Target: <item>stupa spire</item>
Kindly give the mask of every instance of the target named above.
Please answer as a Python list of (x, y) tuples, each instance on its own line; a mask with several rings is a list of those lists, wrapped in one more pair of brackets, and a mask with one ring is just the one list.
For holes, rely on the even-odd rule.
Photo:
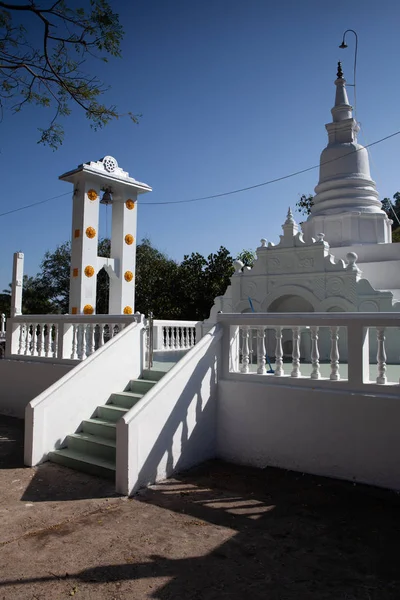
[(346, 81), (343, 76), (343, 72), (340, 60), (338, 63), (337, 78), (335, 82), (336, 87), (335, 104), (331, 111), (333, 119), (333, 122), (339, 122), (348, 119), (352, 119), (352, 107), (349, 103), (346, 87), (345, 88)]

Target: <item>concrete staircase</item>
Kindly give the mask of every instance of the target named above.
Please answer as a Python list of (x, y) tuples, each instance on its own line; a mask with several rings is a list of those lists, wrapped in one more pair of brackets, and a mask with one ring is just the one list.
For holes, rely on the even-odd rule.
[(64, 447), (49, 453), (48, 459), (52, 461), (76, 470), (83, 471), (94, 475), (115, 479), (116, 461), (116, 422), (131, 408), (144, 397), (147, 392), (163, 377), (165, 371), (144, 370), (140, 379), (130, 381), (125, 391), (112, 394), (106, 404), (98, 407), (93, 416), (82, 422), (78, 431), (67, 436)]

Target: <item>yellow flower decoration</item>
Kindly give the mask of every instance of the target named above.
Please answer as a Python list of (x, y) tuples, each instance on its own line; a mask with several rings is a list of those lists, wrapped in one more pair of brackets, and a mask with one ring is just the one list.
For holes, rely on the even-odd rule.
[(132, 314), (132, 307), (128, 306), (125, 306), (123, 310), (123, 313), (126, 314)]
[(84, 314), (89, 315), (93, 314), (94, 311), (93, 306), (92, 306), (88, 304), (84, 306), (83, 311)]
[(127, 282), (128, 282), (132, 281), (133, 277), (133, 273), (131, 271), (127, 271), (124, 273), (124, 277)]
[(88, 197), (90, 201), (94, 201), (98, 198), (98, 194), (97, 193), (94, 189), (90, 189), (87, 193)]
[(93, 276), (95, 271), (93, 266), (89, 265), (87, 267), (86, 265), (84, 272), (87, 277), (91, 277)]
[(134, 241), (134, 237), (130, 234), (127, 234), (124, 239), (125, 239), (125, 243), (128, 245), (132, 245)]
[(96, 235), (96, 230), (92, 227), (87, 227), (86, 232), (86, 236), (91, 239), (95, 237)]
[(126, 202), (126, 206), (128, 210), (131, 210), (135, 208), (135, 202), (133, 200), (129, 199)]

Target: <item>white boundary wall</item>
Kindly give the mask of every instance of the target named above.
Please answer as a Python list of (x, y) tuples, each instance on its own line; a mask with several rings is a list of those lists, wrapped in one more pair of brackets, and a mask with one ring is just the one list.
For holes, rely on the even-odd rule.
[(91, 417), (98, 406), (104, 404), (112, 393), (125, 388), (130, 379), (138, 378), (143, 368), (144, 344), (144, 332), (143, 323), (133, 323), (84, 361), (75, 366), (72, 370), (28, 404), (25, 413), (25, 465), (34, 466), (46, 459), (49, 452), (60, 447), (67, 435), (75, 432), (83, 420)]
[(116, 483), (118, 492), (129, 495), (140, 488), (170, 476), (175, 472), (186, 469), (203, 461), (215, 457), (216, 449), (217, 370), (220, 360), (222, 330), (221, 326), (216, 326), (193, 347), (146, 395), (143, 399), (121, 418), (117, 425), (117, 464)]
[(231, 462), (260, 467), (270, 466), (349, 480), (400, 490), (400, 399), (398, 395), (372, 394), (322, 389), (317, 386), (312, 388), (296, 387), (292, 381), (290, 385), (278, 385), (244, 381), (226, 381), (220, 381), (218, 388), (218, 434), (217, 451), (218, 457)]
[(74, 366), (70, 364), (54, 364), (50, 363), (13, 360), (5, 360), (0, 360), (0, 414), (11, 416), (23, 419), (26, 407), (29, 402), (69, 372)]
[[(386, 375), (385, 333), (390, 329), (396, 333), (397, 346), (400, 347), (400, 316), (393, 313), (354, 313), (349, 315), (338, 313), (257, 314), (218, 314), (218, 321), (224, 330), (222, 362), (218, 388), (217, 439), (217, 455), (222, 459), (251, 466), (262, 467), (270, 466), (344, 479), (400, 490), (400, 386), (398, 380), (389, 381)], [(312, 375), (302, 376), (299, 348), (299, 331), (305, 327), (309, 327), (313, 338), (311, 353)], [(322, 377), (318, 357), (318, 336), (324, 327), (331, 331), (331, 363), (329, 367), (330, 376)], [(337, 334), (338, 328), (347, 328), (348, 379), (339, 379), (340, 370)], [(265, 362), (265, 336), (271, 328), (276, 340), (274, 374), (267, 374)], [(369, 369), (368, 332), (369, 328), (374, 328), (373, 334), (378, 337), (377, 362), (378, 377), (370, 377)], [(282, 331), (285, 327), (293, 332), (293, 355), (291, 364), (282, 364)], [(256, 364), (251, 368), (249, 349), (250, 332), (254, 329), (257, 333)]]

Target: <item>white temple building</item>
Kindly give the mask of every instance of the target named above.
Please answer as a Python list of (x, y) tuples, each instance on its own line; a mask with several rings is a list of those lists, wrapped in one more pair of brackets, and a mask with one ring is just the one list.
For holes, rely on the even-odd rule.
[[(357, 142), (358, 124), (353, 117), (352, 108), (349, 103), (340, 62), (337, 74), (335, 104), (331, 111), (333, 121), (327, 124), (328, 144), (321, 154), (319, 182), (315, 189), (314, 205), (306, 222), (302, 223), (300, 232), (290, 209), (277, 245), (262, 239), (253, 268), (246, 267), (238, 260), (235, 264), (236, 271), (224, 295), (217, 298), (207, 323), (215, 323), (217, 313), (251, 312), (252, 308), (256, 312), (381, 312), (400, 311), (400, 244), (391, 243), (391, 221), (383, 210), (375, 184), (371, 177), (367, 150)], [(394, 347), (398, 332), (391, 331), (387, 346), (388, 362), (398, 362), (400, 352)], [(321, 358), (328, 358), (329, 345), (325, 343), (325, 349), (321, 347)], [(342, 343), (341, 359), (345, 358), (347, 344)], [(376, 343), (371, 343), (371, 355), (376, 354)], [(307, 336), (303, 336), (303, 347), (307, 342)], [(287, 355), (291, 354), (291, 348), (287, 347)]]

